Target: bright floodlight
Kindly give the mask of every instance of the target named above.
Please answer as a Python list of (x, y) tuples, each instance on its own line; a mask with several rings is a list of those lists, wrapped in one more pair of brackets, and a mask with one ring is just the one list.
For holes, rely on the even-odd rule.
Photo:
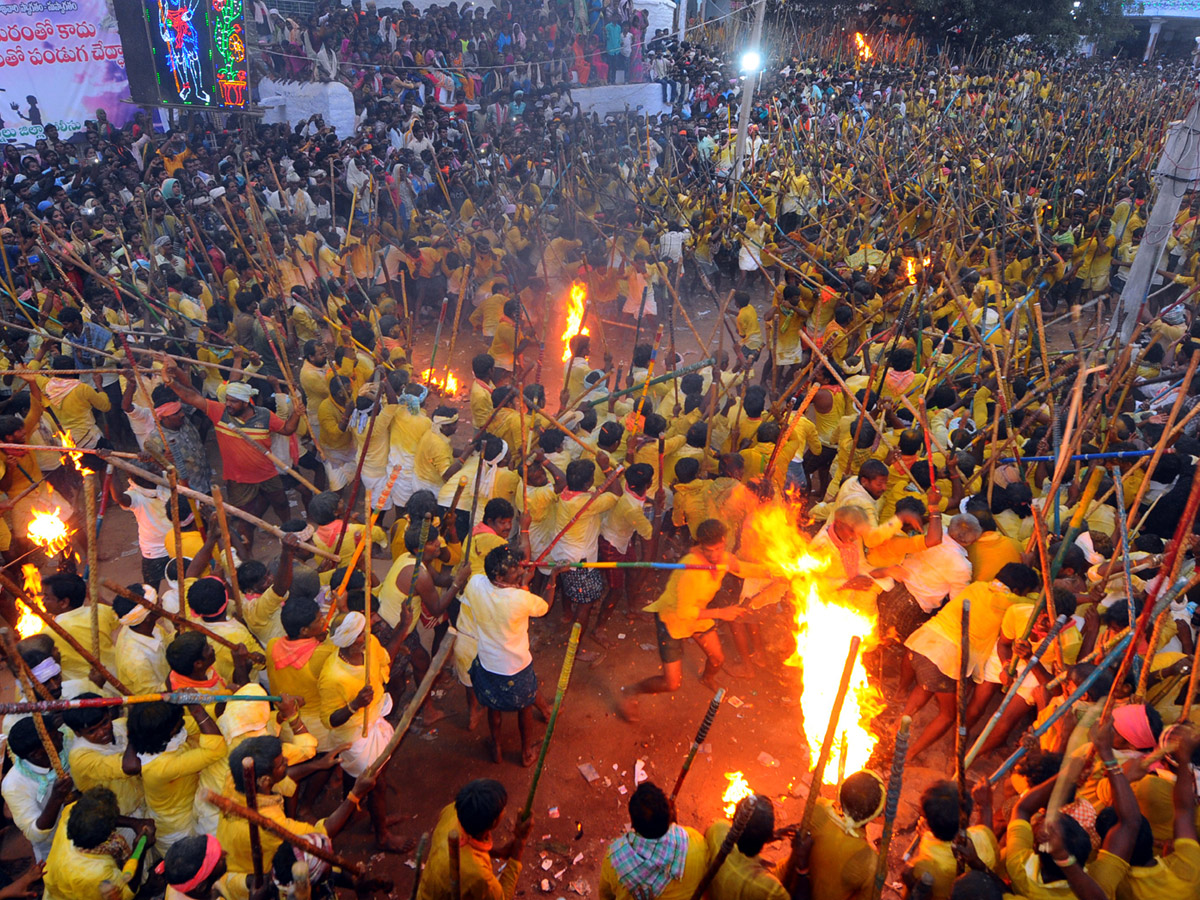
[(744, 53), (741, 59), (741, 68), (743, 72), (750, 74), (758, 72), (761, 67), (762, 61), (759, 51), (751, 50)]

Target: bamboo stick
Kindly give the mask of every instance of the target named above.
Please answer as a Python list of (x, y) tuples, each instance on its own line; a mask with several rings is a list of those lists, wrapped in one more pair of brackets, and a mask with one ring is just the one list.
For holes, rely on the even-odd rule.
[[(0, 641), (8, 667), (20, 684), (23, 692), (32, 699), (40, 691), (46, 699), (50, 699), (47, 689), (34, 679), (28, 666), (17, 650), (12, 631), (6, 627), (0, 627)], [(40, 712), (34, 712), (32, 716), (39, 737), (58, 779), (65, 779), (69, 777), (65, 770), (59, 753), (51, 741), (44, 718)]]
[(670, 799), (673, 806), (680, 792), (683, 782), (689, 771), (697, 752), (704, 742), (722, 703), (726, 692), (724, 688), (720, 688), (711, 700), (704, 717), (690, 746), (682, 767), (670, 795)]
[(848, 692), (851, 678), (862, 639), (856, 635), (851, 638), (847, 656), (817, 761), (813, 769), (809, 790), (803, 811), (800, 828), (802, 833), (810, 832), (812, 819), (823, 783), (824, 771), (830, 756), (845, 698)]
[(888, 858), (903, 781), (903, 772), (906, 760), (911, 718), (904, 715), (901, 719), (895, 745), (887, 791), (884, 810), (884, 827), (877, 853), (877, 860), (875, 874), (870, 896), (872, 900), (879, 900), (885, 882), (889, 864)]
[(232, 651), (238, 645), (213, 631), (202, 623), (166, 609), (160, 605), (155, 604), (122, 586), (110, 579), (104, 579), (102, 583), (105, 588), (127, 599), (152, 611), (183, 629), (191, 629), (203, 634), (206, 638)]
[(552, 738), (564, 695), (568, 687), (582, 630), (580, 623), (576, 622), (572, 627), (558, 680), (556, 692), (540, 751), (534, 769), (526, 801), (519, 815), (520, 820), (524, 821), (530, 819), (536, 792), (544, 767), (550, 743)]
[[(224, 545), (224, 552), (230, 595), (234, 602), (234, 615), (240, 619), (243, 613), (243, 600), (237, 576), (230, 530), (228, 524), (223, 497), (219, 487), (215, 483), (211, 487), (212, 498), (216, 508), (218, 521)], [(182, 591), (182, 581), (179, 587)]]

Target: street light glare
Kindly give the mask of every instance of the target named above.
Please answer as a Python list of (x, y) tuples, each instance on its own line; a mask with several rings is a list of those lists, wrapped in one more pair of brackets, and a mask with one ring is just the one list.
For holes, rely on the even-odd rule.
[(741, 68), (743, 72), (750, 74), (758, 72), (762, 64), (761, 54), (757, 51), (752, 50), (744, 53), (741, 59)]

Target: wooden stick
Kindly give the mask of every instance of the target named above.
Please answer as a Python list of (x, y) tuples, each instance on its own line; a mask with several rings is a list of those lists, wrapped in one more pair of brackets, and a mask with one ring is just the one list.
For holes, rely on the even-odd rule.
[(889, 864), (888, 857), (903, 781), (903, 773), (907, 752), (911, 718), (907, 716), (902, 716), (895, 744), (884, 810), (884, 826), (879, 845), (874, 881), (871, 891), (871, 900), (879, 900), (887, 874)]
[[(365, 526), (368, 531), (362, 544), (363, 548), (365, 591), (365, 632), (363, 654), (363, 662), (365, 677), (369, 684), (371, 641), (372, 643), (372, 618), (373, 576), (371, 560), (372, 543), (369, 532), (374, 522), (371, 493), (368, 488), (364, 493), (364, 518)], [(369, 731), (368, 717), (364, 714), (361, 737), (366, 738)], [(348, 567), (347, 579), (352, 569)]]
[(803, 834), (811, 829), (811, 822), (822, 787), (824, 771), (830, 756), (844, 702), (848, 692), (851, 678), (861, 642), (861, 638), (855, 634), (851, 639), (848, 653), (816, 764), (813, 769), (809, 792), (803, 810), (800, 828)]
[(52, 616), (37, 603), (7, 575), (0, 569), (0, 585), (16, 597), (37, 615), (42, 622), (87, 662), (91, 666), (99, 671), (107, 682), (123, 694), (131, 694), (130, 690), (117, 679), (101, 662), (99, 656), (88, 650)]
[(71, 709), (99, 708), (134, 705), (152, 702), (167, 702), (176, 705), (210, 704), (221, 702), (243, 701), (248, 702), (281, 702), (281, 695), (237, 694), (215, 695), (191, 691), (175, 691), (115, 697), (111, 696), (4, 703), (0, 703), (0, 715), (19, 714), (38, 712), (55, 712)]
[(140, 458), (139, 454), (123, 452), (63, 446), (8, 443), (0, 443), (0, 450), (8, 450), (67, 453), (86, 453), (101, 456), (107, 459), (112, 457), (135, 460)]
[(698, 900), (705, 895), (722, 866), (747, 827), (757, 805), (757, 797), (751, 794), (739, 802), (730, 828), (723, 840), (715, 856), (706, 869), (701, 880), (691, 895), (691, 900)]
[(582, 630), (580, 623), (576, 622), (572, 627), (557, 685), (556, 693), (539, 754), (533, 773), (525, 804), (519, 815), (521, 821), (528, 820), (531, 816), (536, 792), (543, 769), (563, 699), (569, 683)]
[[(263, 883), (264, 871), (263, 853), (259, 826), (254, 819), (248, 819), (249, 841), (251, 850), (253, 871), (252, 884), (253, 888), (261, 887)], [(258, 809), (255, 763), (252, 756), (245, 756), (242, 761), (244, 794), (247, 809), (257, 813)]]
[(311, 841), (306, 835), (301, 835), (290, 831), (275, 821), (221, 794), (211, 790), (205, 790), (205, 799), (226, 814), (239, 817), (255, 824), (261, 829), (273, 834), (303, 851), (342, 869), (358, 877), (364, 873), (361, 865), (354, 863), (337, 853)]
[(449, 884), (450, 900), (460, 900), (461, 896), (460, 867), (460, 836), (457, 830), (453, 830), (447, 835), (449, 875), (448, 876)]
[[(308, 490), (315, 494), (321, 492), (313, 483), (244, 431), (231, 419), (222, 423), (228, 426), (249, 445), (277, 467), (293, 477)], [(293, 397), (292, 403), (296, 402)]]
[(98, 658), (100, 654), (99, 621), (99, 597), (98, 582), (99, 578), (98, 545), (95, 488), (95, 473), (87, 469), (83, 476), (83, 486), (86, 512), (88, 595), (90, 614), (91, 643), (93, 655)]
[[(210, 487), (212, 498), (216, 508), (218, 521), (224, 546), (224, 551), (229, 587), (231, 596), (234, 601), (234, 612), (236, 617), (240, 619), (242, 615), (243, 600), (237, 576), (230, 531), (228, 524), (222, 493), (218, 485), (214, 484)], [(180, 581), (180, 590), (182, 590), (182, 581)]]
[[(34, 679), (28, 666), (17, 650), (12, 631), (6, 627), (0, 627), (0, 644), (3, 648), (5, 660), (10, 670), (21, 686), (22, 690), (31, 700), (37, 696), (39, 688), (45, 699), (50, 699), (48, 691)], [(43, 715), (36, 711), (32, 716), (37, 732), (58, 779), (65, 779), (69, 777), (64, 769), (60, 755), (51, 741)]]
[(384, 749), (367, 770), (373, 775), (377, 774), (387, 763), (405, 735), (417, 713), (432, 688), (433, 684), (451, 653), (457, 636), (448, 633), (443, 638), (426, 674), (420, 683), (398, 722), (392, 735)]
[(202, 634), (210, 640), (232, 651), (237, 645), (232, 641), (216, 633), (201, 623), (177, 613), (174, 613), (139, 596), (110, 579), (104, 579), (102, 583), (105, 588), (154, 612), (172, 622), (182, 629), (192, 629)]
[(720, 688), (711, 700), (705, 715), (697, 732), (692, 742), (670, 796), (672, 806), (680, 792), (681, 787), (699, 749), (706, 739), (715, 717), (725, 696), (725, 688)]
[(182, 614), (187, 615), (186, 591), (183, 590), (184, 574), (181, 517), (178, 476), (176, 466), (172, 466), (166, 471), (171, 494), (170, 503), (170, 511), (172, 519), (173, 538), (175, 546), (176, 582), (179, 587), (179, 607)]
[[(286, 534), (278, 527), (231, 504), (225, 504), (225, 509), (229, 514), (249, 523), (264, 532), (283, 540)], [(163, 487), (170, 487), (167, 479), (120, 459), (110, 458), (106, 459), (115, 467), (136, 475)], [(215, 501), (208, 495), (180, 485), (178, 489), (181, 496), (209, 506), (215, 506)], [(309, 542), (302, 542), (298, 545), (313, 555), (327, 560), (338, 561), (339, 557), (329, 551), (316, 546)]]
[(955, 738), (956, 778), (959, 795), (959, 831), (964, 834), (969, 823), (969, 811), (965, 759), (968, 733), (967, 718), (967, 707), (969, 697), (966, 686), (971, 652), (970, 647), (970, 599), (963, 599), (961, 614), (961, 633), (959, 674), (956, 703), (957, 723)]

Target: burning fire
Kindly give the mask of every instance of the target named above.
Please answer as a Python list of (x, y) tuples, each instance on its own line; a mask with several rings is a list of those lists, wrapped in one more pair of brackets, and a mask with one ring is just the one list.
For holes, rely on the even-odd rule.
[(928, 256), (918, 261), (912, 258), (905, 258), (905, 266), (907, 279), (910, 285), (917, 285), (917, 265), (919, 261), (921, 272), (931, 264), (931, 260)]
[(570, 339), (577, 335), (590, 335), (590, 330), (586, 327), (581, 327), (586, 306), (587, 289), (582, 282), (573, 282), (570, 289), (568, 305), (566, 326), (562, 336), (563, 345), (562, 362), (568, 362), (571, 358)]
[(732, 819), (739, 801), (754, 794), (741, 771), (725, 773), (728, 785), (722, 797), (726, 818)]
[[(93, 470), (87, 468), (82, 465), (82, 460), (84, 455), (82, 451), (74, 450), (69, 450), (65, 453), (71, 458), (74, 465), (78, 472), (82, 475), (94, 474)], [(65, 431), (59, 431), (56, 435), (64, 448), (73, 448), (77, 446), (70, 432)]]
[(459, 387), (459, 379), (451, 372), (447, 372), (445, 378), (443, 379), (435, 375), (432, 369), (426, 369), (421, 375), (421, 380), (430, 386), (438, 388), (444, 395), (451, 396), (457, 394)]
[(860, 58), (865, 61), (871, 59), (873, 54), (870, 46), (864, 37), (860, 32), (856, 32), (854, 36), (854, 41)]
[[(16, 624), (16, 631), (21, 638), (29, 637), (40, 632), (42, 623), (38, 616), (20, 598), (16, 598), (16, 605), (19, 612), (19, 618)], [(26, 564), (22, 567), (23, 577), (23, 586), (27, 596), (37, 602), (42, 602), (42, 583), (40, 573), (35, 565)]]
[(27, 529), (27, 537), (38, 546), (44, 548), (48, 555), (53, 555), (62, 551), (69, 545), (71, 533), (61, 515), (61, 507), (56, 506), (52, 511), (34, 510)]
[[(749, 521), (750, 532), (761, 551), (761, 558), (788, 574), (795, 600), (795, 625), (796, 651), (786, 664), (803, 668), (803, 691), (801, 702), (804, 715), (804, 731), (815, 763), (831, 715), (850, 642), (855, 635), (863, 639), (862, 651), (871, 643), (874, 623), (870, 615), (844, 601), (838, 592), (821, 583), (820, 576), (829, 564), (827, 559), (812, 552), (805, 539), (794, 526), (785, 507), (777, 504), (760, 508)], [(846, 734), (846, 771), (856, 772), (866, 765), (878, 740), (869, 726), (885, 705), (877, 689), (869, 683), (860, 651), (853, 667), (850, 685), (841, 713), (839, 731)]]

